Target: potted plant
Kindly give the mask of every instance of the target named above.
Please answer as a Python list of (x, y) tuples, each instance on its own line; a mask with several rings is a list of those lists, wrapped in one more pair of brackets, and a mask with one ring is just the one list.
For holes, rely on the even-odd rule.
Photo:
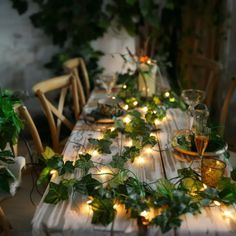
[(23, 127), (23, 123), (14, 109), (16, 105), (21, 103), (20, 99), (16, 96), (15, 96), (13, 92), (5, 89), (0, 88), (0, 190), (8, 193), (12, 193), (11, 191), (10, 184), (16, 180), (16, 177), (10, 167), (12, 165), (15, 163), (13, 147), (16, 143), (20, 132)]

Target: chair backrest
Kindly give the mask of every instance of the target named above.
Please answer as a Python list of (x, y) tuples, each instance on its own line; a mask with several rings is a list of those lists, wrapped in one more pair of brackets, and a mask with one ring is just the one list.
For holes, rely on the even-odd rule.
[(40, 154), (44, 151), (44, 148), (42, 144), (41, 139), (39, 135), (38, 131), (32, 118), (28, 110), (25, 105), (21, 105), (16, 108), (16, 109), (20, 117), (24, 122), (27, 127), (28, 127), (32, 137), (35, 147), (37, 153)]
[(193, 54), (191, 55), (185, 56), (184, 71), (184, 78), (185, 88), (195, 88), (203, 90), (206, 92), (206, 98), (205, 102), (209, 107), (211, 105), (214, 92), (215, 89), (217, 84), (218, 78), (219, 75), (222, 68), (221, 64), (213, 60), (209, 59), (202, 55), (198, 54)]
[[(64, 68), (67, 73), (70, 73), (77, 79), (78, 93), (79, 91), (80, 101), (82, 103), (82, 107), (86, 102), (86, 100), (88, 100), (90, 93), (90, 82), (86, 66), (84, 60), (81, 58), (75, 58), (67, 60), (64, 64), (63, 63)], [(84, 90), (83, 88), (84, 86)]]
[[(61, 128), (62, 124), (70, 130), (72, 130), (75, 124), (67, 117), (63, 114), (64, 112), (65, 102), (68, 97), (66, 96), (72, 94), (72, 106), (70, 103), (70, 107), (72, 107), (75, 119), (78, 119), (80, 113), (79, 100), (77, 92), (77, 88), (76, 79), (70, 75), (65, 75), (42, 81), (32, 87), (35, 94), (39, 99), (41, 103), (43, 109), (48, 121), (50, 129), (52, 144), (53, 148), (55, 152), (61, 152), (60, 144)], [(50, 92), (58, 92), (59, 94), (57, 105), (54, 105), (56, 101), (52, 102), (50, 96)]]
[[(220, 124), (223, 128), (225, 125), (226, 119), (228, 114), (230, 103), (232, 99), (232, 97), (236, 87), (236, 77), (233, 77), (227, 91), (224, 101), (221, 111), (220, 118)], [(223, 134), (224, 129), (220, 132)]]

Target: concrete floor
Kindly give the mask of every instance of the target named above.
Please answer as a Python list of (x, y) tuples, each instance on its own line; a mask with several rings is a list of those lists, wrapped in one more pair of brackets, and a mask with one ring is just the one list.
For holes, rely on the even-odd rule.
[[(36, 172), (32, 165), (29, 165), (30, 161), (29, 157), (28, 152), (24, 143), (20, 143), (19, 148), (19, 154), (26, 158), (26, 163), (28, 163), (25, 168), (22, 172), (22, 177), (21, 184), (14, 196), (3, 200), (0, 204), (2, 208), (12, 227), (12, 232), (11, 230), (13, 236), (31, 236), (32, 227), (31, 226), (31, 221), (35, 211), (36, 206), (39, 202), (41, 198), (41, 194), (37, 192), (36, 188), (34, 188), (32, 194), (31, 193), (33, 186), (32, 175), (36, 181)], [(29, 198), (31, 194), (31, 199)], [(43, 190), (40, 191), (43, 192)]]

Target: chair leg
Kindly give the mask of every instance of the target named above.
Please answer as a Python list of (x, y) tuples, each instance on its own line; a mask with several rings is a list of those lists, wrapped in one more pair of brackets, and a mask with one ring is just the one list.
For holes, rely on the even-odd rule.
[(5, 215), (1, 207), (0, 208), (0, 225), (2, 226), (3, 230), (3, 236), (11, 236), (10, 228), (11, 228), (10, 224)]

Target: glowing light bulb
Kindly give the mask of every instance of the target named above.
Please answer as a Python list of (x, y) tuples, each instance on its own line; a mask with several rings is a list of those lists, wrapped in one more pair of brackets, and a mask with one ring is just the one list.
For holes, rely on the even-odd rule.
[(112, 99), (115, 100), (117, 98), (114, 96), (112, 96)]
[(155, 119), (154, 122), (155, 125), (159, 125), (161, 122), (160, 123), (159, 119)]
[(107, 180), (108, 178), (112, 178), (112, 173), (111, 169), (110, 169), (106, 167), (102, 167), (99, 171), (98, 169), (97, 175), (98, 173), (100, 179), (101, 178), (103, 180)]
[(149, 154), (151, 154), (153, 150), (152, 149), (151, 147), (146, 147), (142, 150), (146, 153)]
[(224, 210), (223, 215), (227, 218), (233, 218), (233, 212), (230, 210)]
[(144, 158), (141, 156), (135, 158), (135, 163), (139, 165), (141, 165), (145, 163), (145, 158)]
[(89, 206), (91, 204), (93, 200), (91, 199), (86, 202)]
[(207, 189), (207, 185), (203, 183), (203, 188), (204, 190)]
[(149, 58), (147, 61), (147, 64), (151, 64), (151, 60)]
[(109, 130), (111, 130), (112, 133), (115, 129), (115, 127), (113, 127)]
[(130, 109), (129, 108), (128, 104), (127, 104), (125, 105), (124, 105), (123, 109), (126, 110)]
[(142, 109), (145, 114), (148, 110), (148, 107), (146, 106), (142, 108)]
[(97, 150), (93, 150), (91, 153), (92, 157), (98, 157), (99, 156), (99, 152)]
[(145, 210), (141, 212), (140, 215), (141, 216), (145, 217), (146, 218), (148, 214), (148, 211)]
[(53, 176), (57, 174), (57, 170), (54, 169), (50, 171), (50, 174)]
[(172, 98), (169, 98), (170, 103), (171, 102), (175, 102), (175, 98), (174, 97), (170, 97)]
[(130, 117), (126, 116), (125, 118), (124, 116), (123, 122), (127, 124), (131, 122), (131, 121)]
[(127, 87), (128, 86), (124, 84), (123, 87), (123, 89), (126, 89)]
[(138, 104), (138, 101), (134, 101), (133, 104), (135, 106), (139, 105)]
[(170, 95), (170, 93), (169, 92), (165, 92), (164, 95), (164, 97), (168, 98)]
[(155, 110), (152, 112), (155, 114), (158, 112)]
[(214, 200), (213, 202), (216, 206), (220, 206), (222, 204), (218, 201)]
[(132, 140), (130, 140), (126, 142), (126, 146), (130, 147), (134, 145), (133, 144)]

